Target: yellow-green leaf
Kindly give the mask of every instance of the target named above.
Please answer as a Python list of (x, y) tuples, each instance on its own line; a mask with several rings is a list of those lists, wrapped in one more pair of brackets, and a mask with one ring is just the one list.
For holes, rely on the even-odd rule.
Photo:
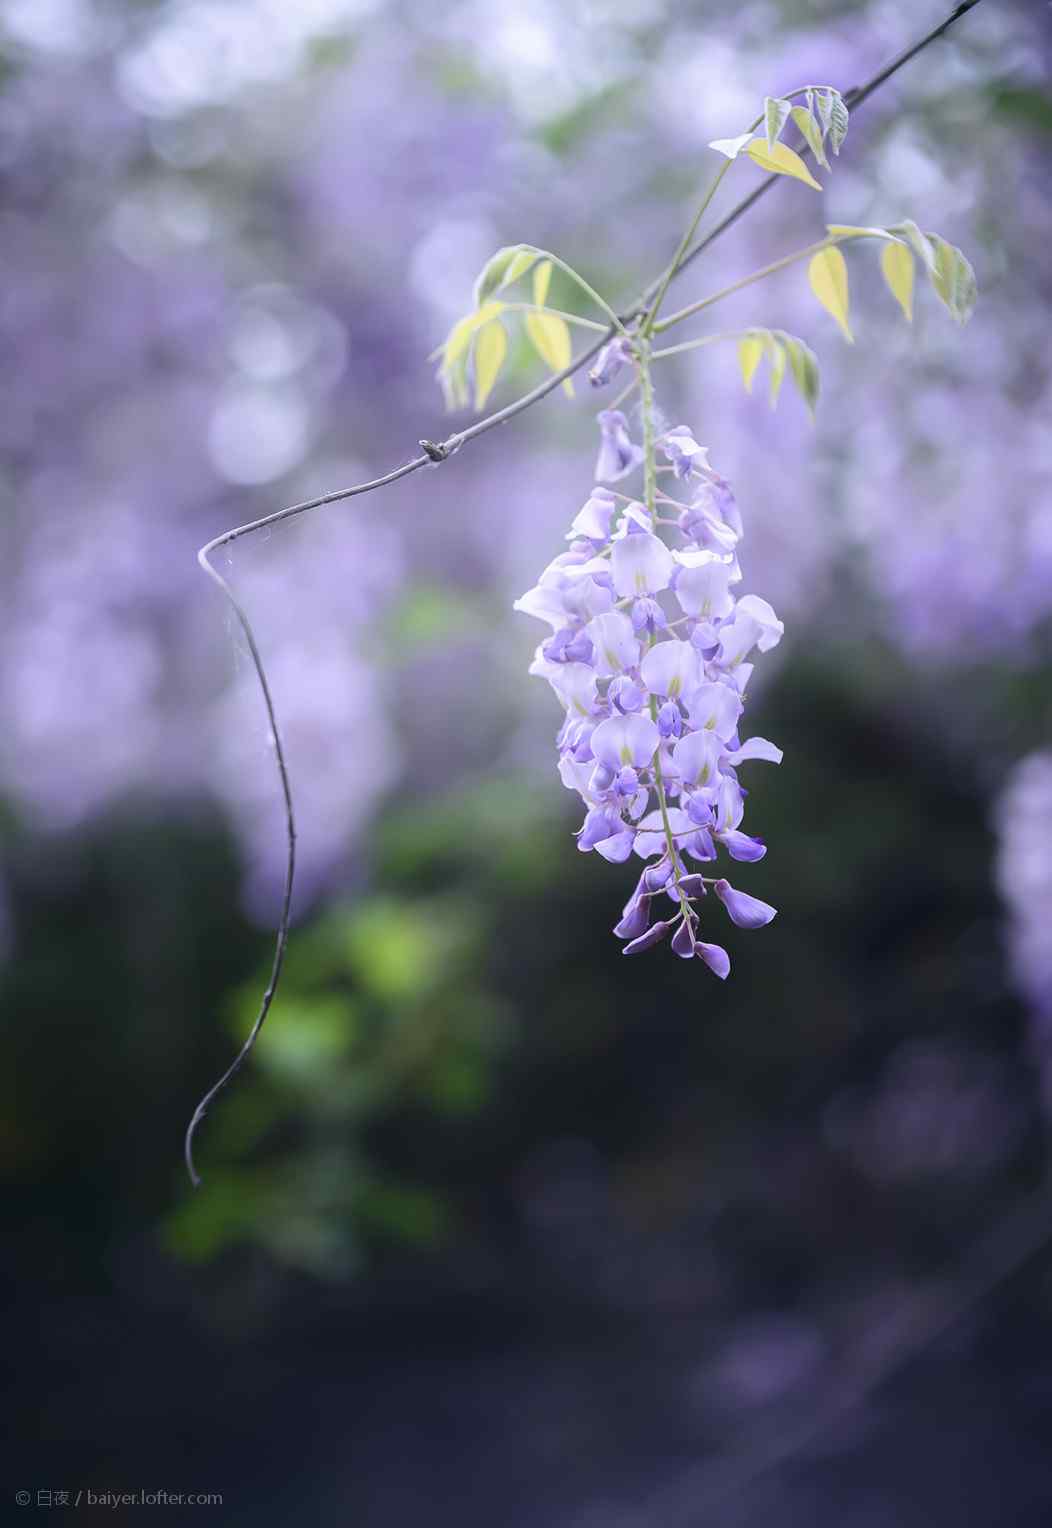
[(511, 285), (528, 271), (538, 257), (538, 252), (530, 248), (526, 248), (517, 252), (512, 259), (498, 289), (502, 290)]
[(881, 268), (886, 284), (901, 307), (907, 320), (912, 322), (913, 311), (914, 261), (911, 251), (902, 243), (889, 243), (881, 250)]
[(790, 102), (782, 98), (774, 98), (766, 97), (764, 104), (764, 118), (766, 138), (766, 146), (769, 152), (779, 138), (790, 113)]
[(474, 291), (474, 299), (476, 307), (482, 306), (488, 297), (520, 277), (538, 257), (537, 252), (527, 245), (504, 246), (494, 254), (483, 269), (476, 281)]
[[(552, 372), (559, 372), (569, 365), (572, 357), (572, 349), (569, 328), (562, 318), (550, 313), (528, 313), (525, 322), (526, 331), (537, 352)], [(567, 378), (563, 385), (568, 395), (573, 395), (572, 380)]]
[(804, 107), (793, 106), (791, 110), (792, 120), (801, 133), (815, 157), (817, 163), (829, 170), (830, 167), (825, 153), (821, 129), (811, 112)]
[(765, 347), (763, 338), (757, 334), (749, 333), (742, 337), (738, 346), (738, 357), (744, 385), (747, 391), (751, 393), (756, 370), (763, 356)]
[(459, 321), (449, 333), (443, 351), (444, 365), (449, 368), (467, 349), (474, 334), (488, 322), (504, 310), (505, 304), (495, 300), (491, 300)]
[(849, 308), (849, 295), (847, 267), (843, 255), (834, 245), (818, 251), (809, 263), (808, 274), (811, 288), (818, 300), (835, 319), (848, 341), (854, 343), (848, 322)]
[(931, 243), (927, 237), (912, 220), (907, 219), (889, 229), (890, 235), (904, 238), (924, 265), (930, 276), (934, 277), (936, 266), (935, 256)]
[(960, 323), (966, 322), (970, 316), (976, 301), (976, 281), (973, 269), (961, 251), (934, 234), (926, 236), (934, 253), (935, 269), (930, 275), (936, 291), (953, 318)]
[(748, 145), (745, 151), (760, 168), (772, 173), (783, 174), (797, 179), (816, 190), (820, 191), (823, 187), (813, 177), (801, 157), (783, 143), (777, 142), (769, 149), (764, 139), (754, 138)]
[(766, 338), (766, 346), (770, 360), (769, 393), (770, 405), (772, 409), (776, 407), (786, 369), (786, 351), (780, 342), (769, 333)]
[(803, 341), (782, 331), (778, 331), (778, 337), (787, 353), (790, 370), (797, 388), (814, 420), (820, 388), (819, 370), (816, 356)]
[(507, 339), (505, 331), (498, 318), (487, 323), (479, 332), (475, 347), (474, 360), (475, 382), (475, 406), (478, 411), (482, 409), (495, 383), (507, 353)]
[(535, 304), (540, 307), (545, 306), (549, 289), (552, 270), (552, 261), (545, 260), (534, 268), (533, 283), (533, 296)]
[(886, 241), (894, 236), (887, 230), (877, 227), (833, 224), (835, 225), (827, 225), (827, 230), (830, 235), (839, 239), (876, 237)]
[(839, 92), (831, 87), (826, 87), (818, 92), (816, 102), (819, 117), (824, 131), (829, 132), (830, 142), (834, 154), (838, 154), (848, 131), (849, 115), (845, 104)]

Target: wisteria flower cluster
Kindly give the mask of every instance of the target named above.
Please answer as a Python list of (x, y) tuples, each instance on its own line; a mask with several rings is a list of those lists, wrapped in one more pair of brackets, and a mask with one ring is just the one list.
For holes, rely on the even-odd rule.
[[(742, 578), (737, 555), (743, 527), (734, 495), (686, 425), (665, 429), (652, 443), (667, 465), (656, 469), (676, 492), (651, 491), (653, 507), (607, 486), (595, 486), (568, 532), (569, 548), (554, 559), (514, 608), (550, 624), (553, 634), (538, 646), (530, 672), (548, 680), (566, 714), (557, 739), (561, 781), (580, 794), (587, 808), (576, 846), (620, 863), (635, 855), (647, 862), (614, 932), (626, 942), (624, 954), (642, 953), (671, 935), (671, 949), (682, 958), (698, 957), (721, 979), (729, 973), (729, 955), (720, 945), (700, 938), (698, 904), (711, 890), (738, 927), (757, 929), (776, 916), (773, 906), (694, 866), (714, 866), (722, 849), (733, 861), (755, 862), (767, 853), (763, 840), (742, 831), (746, 792), (738, 768), (751, 761), (781, 762), (782, 751), (766, 739), (740, 737), (754, 655), (771, 650), (783, 635), (783, 625), (765, 599), (731, 592)], [(621, 482), (643, 465), (644, 455), (618, 409), (599, 413), (601, 440), (595, 475), (602, 485)], [(599, 377), (609, 368), (601, 357)]]

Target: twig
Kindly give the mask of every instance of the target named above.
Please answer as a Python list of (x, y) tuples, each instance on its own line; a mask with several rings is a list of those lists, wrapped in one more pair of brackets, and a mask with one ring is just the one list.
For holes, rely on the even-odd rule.
[[(588, 364), (617, 329), (613, 324), (601, 337), (567, 366), (516, 401), (439, 443), (420, 440), (421, 454), (381, 477), (295, 504), (219, 535), (199, 550), (198, 562), (227, 598), (245, 637), (266, 709), (285, 806), (287, 850), (286, 877), (271, 974), (255, 1022), (233, 1063), (200, 1101), (186, 1130), (184, 1152), (187, 1170), (195, 1188), (201, 1182), (193, 1161), (193, 1138), (212, 1101), (241, 1068), (250, 1053), (270, 1009), (280, 978), (288, 939), (295, 868), (296, 827), (289, 774), (268, 680), (249, 619), (225, 579), (209, 561), (213, 551), (238, 539), (304, 513), (381, 488), (423, 468), (444, 462), (464, 445), (524, 412)], [(844, 101), (855, 108), (980, 1), (965, 0), (939, 25), (866, 82), (844, 94)], [(742, 217), (781, 177), (772, 174), (738, 204), (701, 240), (677, 262), (673, 280)], [(622, 328), (640, 316), (661, 289), (663, 276), (657, 278), (633, 307), (618, 320)]]

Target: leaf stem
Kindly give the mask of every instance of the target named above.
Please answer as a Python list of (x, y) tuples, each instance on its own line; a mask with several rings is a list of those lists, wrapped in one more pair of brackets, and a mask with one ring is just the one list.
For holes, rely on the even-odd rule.
[(842, 242), (835, 236), (828, 235), (802, 249), (774, 261), (713, 294), (678, 311), (654, 326), (654, 333), (664, 332), (729, 296), (832, 245)]
[(701, 220), (712, 201), (724, 177), (730, 169), (732, 161), (728, 160), (720, 168), (711, 183), (677, 248), (672, 260), (661, 278), (657, 291), (640, 326), (640, 334), (647, 337), (653, 332), (657, 317), (671, 282), (674, 278), (692, 242)]
[(627, 330), (623, 321), (615, 311), (597, 291), (570, 265), (552, 252), (533, 246), (523, 246), (534, 250), (540, 256), (559, 268), (575, 282), (582, 291), (586, 293), (602, 312), (606, 314), (609, 321), (620, 334), (627, 334)]
[(579, 326), (604, 335), (609, 332), (609, 324), (600, 323), (574, 314), (533, 303), (521, 302), (502, 303), (502, 311), (510, 311), (543, 314), (560, 318), (569, 324)]
[(703, 347), (718, 341), (738, 339), (749, 332), (747, 328), (739, 331), (723, 331), (672, 346), (652, 351), (650, 358), (653, 361), (687, 351)]

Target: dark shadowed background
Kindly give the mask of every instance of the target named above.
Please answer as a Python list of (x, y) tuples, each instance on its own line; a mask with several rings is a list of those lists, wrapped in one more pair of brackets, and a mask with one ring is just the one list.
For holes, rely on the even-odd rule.
[[(0, 6), (2, 648), (0, 652), (0, 989), (4, 1007), (0, 1158), (8, 1202), (3, 1331), (13, 1417), (5, 1491), (45, 1492), (216, 1492), (223, 1505), (166, 1508), (167, 1521), (566, 1528), (963, 1528), (1052, 1522), (1052, 1186), (1048, 1182), (1052, 1065), (1052, 488), (1050, 14), (1048, 6), (986, 0), (859, 111), (823, 198), (787, 181), (682, 280), (685, 302), (820, 234), (823, 222), (919, 222), (965, 248), (979, 275), (979, 308), (960, 331), (925, 289), (910, 328), (882, 288), (872, 249), (849, 250), (857, 344), (847, 347), (796, 268), (728, 303), (719, 324), (772, 324), (807, 338), (824, 370), (816, 427), (795, 397), (745, 396), (731, 351), (715, 345), (669, 365), (658, 399), (705, 441), (743, 506), (747, 586), (773, 601), (788, 631), (754, 698), (750, 727), (786, 749), (755, 785), (749, 819), (771, 850), (741, 881), (780, 909), (770, 928), (722, 934), (735, 966), (726, 985), (661, 951), (627, 962), (611, 932), (634, 873), (574, 850), (578, 813), (554, 771), (555, 703), (526, 670), (538, 630), (509, 607), (552, 556), (591, 486), (598, 395), (556, 396), (434, 471), (242, 541), (218, 560), (253, 615), (283, 724), (301, 824), (301, 874), (286, 982), (250, 1067), (202, 1127), (196, 1195), (181, 1168), (184, 1124), (250, 1024), (268, 966), (283, 865), (282, 809), (264, 715), (241, 638), (193, 554), (223, 528), (393, 467), (450, 428), (428, 363), (493, 249), (523, 239), (558, 250), (620, 304), (666, 261), (715, 158), (706, 142), (741, 132), (764, 95), (812, 82), (851, 87), (942, 17), (946, 1), (537, 0), (527, 8), (480, 0), (5, 0)], [(539, 379), (523, 346), (497, 403)], [(758, 182), (743, 164), (716, 210)]]

